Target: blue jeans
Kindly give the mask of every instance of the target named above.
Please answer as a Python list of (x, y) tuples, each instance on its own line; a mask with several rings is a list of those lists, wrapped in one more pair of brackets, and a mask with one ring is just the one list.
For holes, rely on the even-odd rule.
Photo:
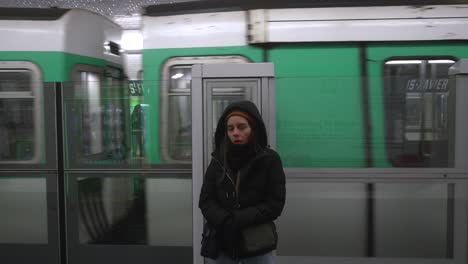
[(222, 254), (215, 260), (210, 259), (206, 258), (206, 264), (274, 264), (274, 259), (273, 252), (270, 252), (263, 255), (241, 259), (237, 261), (230, 258), (223, 254)]

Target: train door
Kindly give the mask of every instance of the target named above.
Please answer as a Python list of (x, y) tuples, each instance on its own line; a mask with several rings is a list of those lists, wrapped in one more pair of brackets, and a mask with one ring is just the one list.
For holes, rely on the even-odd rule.
[(59, 207), (57, 191), (57, 148), (55, 132), (55, 118), (56, 114), (55, 101), (55, 83), (44, 82), (44, 77), (39, 65), (29, 61), (0, 61), (0, 216), (0, 263), (59, 263), (59, 242), (58, 213)]
[(441, 42), (439, 43), (392, 43), (368, 44), (366, 53), (367, 59), (366, 65), (368, 78), (371, 114), (371, 122), (375, 128), (372, 137), (386, 147), (375, 149), (373, 158), (376, 167), (419, 168), (448, 168), (453, 166), (453, 162), (450, 158), (448, 141), (451, 132), (449, 126), (449, 79), (448, 70), (457, 60), (468, 57), (465, 44)]
[(259, 109), (265, 122), (267, 129), (270, 145), (275, 148), (275, 103), (274, 76), (273, 63), (250, 63), (248, 64), (200, 64), (192, 66), (192, 123), (193, 191), (193, 249), (194, 263), (199, 264), (204, 262), (200, 254), (200, 243), (202, 231), (203, 218), (198, 207), (199, 194), (203, 180), (203, 174), (210, 160), (210, 156), (213, 149), (213, 140), (217, 122), (226, 107), (232, 102), (242, 100), (249, 100), (255, 103)]
[[(467, 211), (458, 206), (465, 201), (459, 198), (466, 196), (466, 183), (452, 179), (457, 176), (460, 164), (456, 164), (457, 155), (454, 150), (462, 141), (452, 142), (456, 134), (455, 127), (459, 126), (459, 115), (466, 115), (466, 110), (459, 110), (461, 106), (456, 103), (455, 90), (450, 81), (449, 70), (458, 60), (467, 57), (466, 44), (442, 42), (436, 43), (419, 43), (381, 43), (369, 44), (366, 49), (366, 65), (368, 78), (370, 123), (372, 124), (372, 156), (374, 167), (390, 169), (397, 174), (387, 183), (373, 183), (373, 227), (374, 257), (417, 258), (427, 260), (460, 261), (462, 257), (456, 249), (463, 245), (456, 236), (466, 228), (458, 222)], [(419, 247), (417, 241), (427, 241), (423, 248)], [(389, 199), (388, 193), (393, 195), (394, 199)], [(402, 179), (397, 179), (398, 175), (403, 175)], [(416, 180), (412, 175), (419, 175)]]

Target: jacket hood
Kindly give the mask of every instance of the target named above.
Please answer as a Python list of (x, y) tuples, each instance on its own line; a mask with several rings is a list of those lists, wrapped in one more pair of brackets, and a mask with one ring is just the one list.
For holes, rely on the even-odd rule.
[(258, 109), (255, 104), (250, 101), (238, 101), (229, 105), (225, 110), (218, 121), (218, 122), (215, 134), (215, 151), (219, 150), (221, 145), (223, 142), (226, 135), (226, 118), (228, 114), (235, 110), (239, 110), (247, 113), (255, 120), (256, 124), (257, 141), (259, 146), (264, 150), (267, 146), (268, 142), (266, 128), (264, 122)]

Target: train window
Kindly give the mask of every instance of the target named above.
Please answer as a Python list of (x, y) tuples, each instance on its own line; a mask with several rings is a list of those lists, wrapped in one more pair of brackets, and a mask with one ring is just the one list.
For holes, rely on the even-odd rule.
[(83, 99), (82, 104), (82, 123), (81, 121), (82, 129), (82, 154), (86, 156), (88, 155), (99, 154), (103, 152), (103, 131), (102, 126), (103, 124), (101, 107), (101, 86), (100, 75), (94, 72), (80, 71), (79, 70), (77, 78), (79, 81), (79, 86), (80, 94)]
[(170, 59), (164, 64), (162, 72), (161, 95), (161, 131), (161, 160), (166, 163), (177, 164), (186, 164), (191, 163), (192, 144), (191, 139), (191, 68), (193, 64), (216, 63), (244, 63), (249, 61), (245, 57), (239, 56), (218, 56), (216, 57), (179, 57)]
[(122, 160), (126, 155), (127, 150), (126, 143), (126, 129), (127, 123), (126, 112), (128, 101), (123, 98), (128, 98), (128, 89), (124, 89), (122, 78), (122, 69), (108, 67), (106, 70), (106, 84), (101, 89), (104, 97), (101, 101), (103, 109), (104, 138), (105, 138), (104, 150), (106, 157), (115, 160)]
[(452, 59), (414, 59), (408, 60), (399, 59), (386, 61), (384, 65), (384, 84), (385, 102), (386, 138), (387, 152), (392, 165), (396, 167), (453, 167), (453, 160), (450, 160), (448, 138), (453, 134), (448, 123), (454, 118), (448, 114), (450, 108), (454, 106), (449, 103), (450, 92), (448, 81), (448, 68), (456, 62)]
[(31, 74), (29, 70), (2, 70), (0, 73), (0, 92), (22, 92), (31, 90)]
[(40, 71), (35, 65), (29, 62), (20, 62), (10, 61), (0, 63), (0, 139), (0, 163), (24, 163), (28, 164), (41, 162), (42, 151), (42, 128), (41, 124), (42, 116), (41, 96), (42, 90), (42, 83), (40, 80)]
[(128, 137), (126, 132), (129, 128), (128, 101), (128, 90), (123, 85), (123, 75), (121, 69), (109, 67), (105, 69), (87, 65), (76, 65), (72, 71), (73, 89), (64, 89), (66, 121), (65, 125), (67, 129), (67, 160), (70, 166), (92, 165), (105, 166), (120, 164), (124, 163), (128, 153)]
[(168, 123), (170, 132), (172, 132), (168, 138), (168, 145), (170, 156), (175, 160), (190, 160), (191, 156), (191, 101), (190, 92), (191, 70), (191, 66), (186, 65), (182, 66), (174, 66), (170, 68), (170, 78), (171, 76), (168, 98), (169, 113), (172, 113)]

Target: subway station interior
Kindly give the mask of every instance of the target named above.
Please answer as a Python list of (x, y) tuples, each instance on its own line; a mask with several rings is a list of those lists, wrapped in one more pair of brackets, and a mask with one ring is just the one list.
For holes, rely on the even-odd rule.
[(193, 264), (210, 263), (199, 253), (206, 220), (199, 208), (200, 191), (213, 153), (216, 127), (226, 107), (233, 102), (248, 100), (257, 106), (265, 123), (269, 147), (279, 154), (285, 174), (286, 200), (282, 214), (274, 221), (277, 231), (277, 245), (273, 255), (276, 264), (468, 264), (468, 1), (464, 0), (250, 0), (0, 0), (0, 264), (156, 264), (160, 263)]

